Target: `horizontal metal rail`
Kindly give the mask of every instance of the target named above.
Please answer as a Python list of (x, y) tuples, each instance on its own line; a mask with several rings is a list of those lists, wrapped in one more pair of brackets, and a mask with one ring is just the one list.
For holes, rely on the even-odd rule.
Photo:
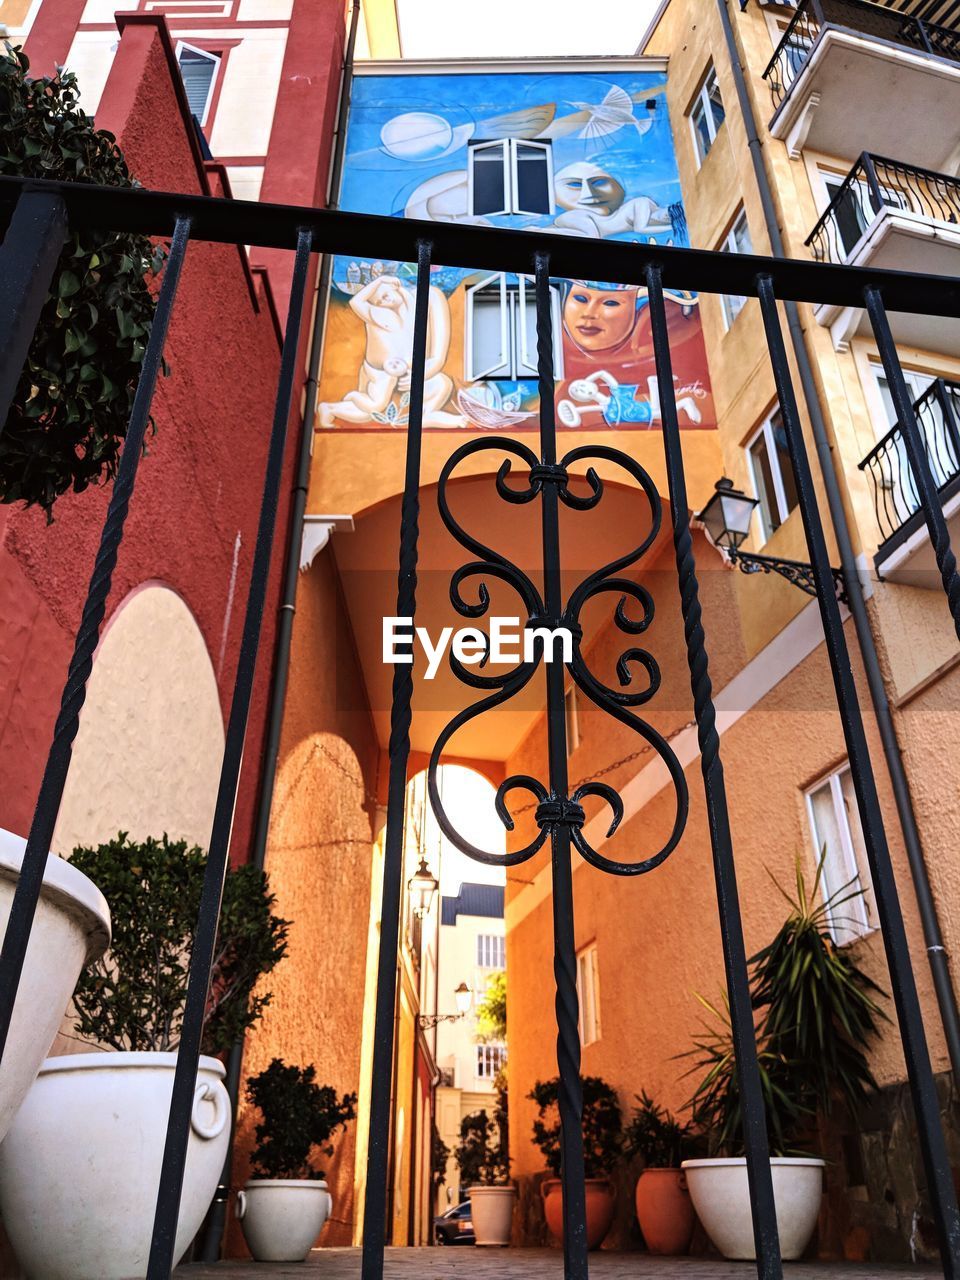
[(845, 263), (856, 244), (876, 217), (885, 209), (904, 212), (951, 224), (960, 223), (960, 178), (955, 177), (870, 153), (863, 152), (805, 241), (818, 262)]
[(647, 267), (657, 265), (665, 288), (758, 297), (756, 277), (769, 276), (780, 299), (844, 306), (862, 306), (865, 288), (879, 288), (888, 310), (960, 318), (960, 280), (949, 277), (693, 249), (441, 223), (209, 197), (0, 177), (0, 212), (13, 206), (21, 191), (46, 191), (62, 199), (74, 230), (98, 228), (156, 236), (169, 236), (179, 216), (190, 218), (193, 240), (294, 249), (300, 226), (311, 231), (313, 251), (417, 262), (417, 240), (429, 238), (437, 265), (528, 274), (537, 247), (549, 248), (553, 278), (596, 279), (645, 287)]
[(824, 29), (830, 27), (872, 37), (933, 56), (960, 62), (960, 29), (865, 0), (801, 0), (762, 77), (768, 81), (775, 104), (779, 106), (806, 63)]
[[(894, 536), (919, 510), (921, 505), (916, 483), (909, 464), (902, 428), (898, 421), (857, 465), (870, 476), (877, 520), (885, 542)], [(960, 475), (960, 382), (938, 379), (913, 403), (914, 410), (932, 475), (940, 492)]]

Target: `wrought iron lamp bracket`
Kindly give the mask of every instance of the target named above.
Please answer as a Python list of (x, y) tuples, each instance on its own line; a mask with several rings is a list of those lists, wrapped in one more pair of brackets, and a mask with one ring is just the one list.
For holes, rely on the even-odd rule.
[(437, 1027), (440, 1023), (447, 1022), (455, 1023), (462, 1020), (465, 1015), (461, 1014), (421, 1014), (417, 1016), (417, 1024), (420, 1029), (427, 1030)]
[[(725, 552), (729, 561), (745, 574), (768, 573), (776, 573), (808, 595), (816, 599), (817, 591), (812, 566), (805, 562), (730, 549)], [(830, 566), (837, 600), (844, 604), (849, 604), (841, 569)]]

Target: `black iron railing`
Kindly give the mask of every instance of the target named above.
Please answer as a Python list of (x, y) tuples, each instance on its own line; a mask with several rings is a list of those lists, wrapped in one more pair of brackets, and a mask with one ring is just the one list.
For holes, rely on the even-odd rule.
[[(663, 289), (759, 297), (769, 358), (795, 477), (800, 515), (856, 794), (945, 1275), (960, 1280), (960, 1220), (905, 928), (780, 318), (778, 299), (867, 307), (903, 433), (904, 446), (959, 635), (960, 581), (938, 493), (937, 482), (891, 337), (885, 308), (960, 318), (960, 283), (951, 279), (836, 265), (360, 215), (183, 195), (0, 178), (0, 425), (4, 422), (67, 228), (106, 228), (172, 239), (130, 426), (107, 515), (0, 956), (0, 1053), (17, 999), (22, 966), (142, 449), (140, 449), (181, 267), (196, 241), (257, 245), (295, 253), (295, 271), (245, 621), (191, 964), (190, 979), (158, 1192), (148, 1280), (170, 1280), (199, 1048), (276, 514), (311, 252), (349, 254), (418, 263), (397, 593), (383, 602), (384, 613), (415, 618), (420, 523), (420, 459), (431, 265), (515, 272), (535, 276), (540, 417), (537, 449), (504, 435), (472, 437), (446, 461), (438, 490), (441, 517), (464, 550), (466, 562), (452, 575), (449, 597), (476, 626), (489, 610), (488, 581), (496, 580), (517, 592), (531, 627), (565, 628), (577, 639), (567, 674), (599, 709), (631, 728), (655, 750), (670, 771), (677, 806), (674, 829), (660, 851), (641, 862), (617, 861), (589, 844), (582, 800), (591, 797), (609, 806), (611, 836), (623, 816), (623, 798), (605, 782), (571, 788), (566, 773), (565, 676), (558, 663), (544, 664), (542, 640), (534, 656), (503, 676), (463, 668), (456, 673), (482, 695), (445, 728), (432, 759), (430, 796), (444, 831), (471, 857), (508, 866), (524, 861), (542, 848), (551, 851), (566, 1280), (588, 1280), (571, 853), (618, 877), (651, 874), (682, 838), (687, 817), (687, 777), (643, 708), (658, 693), (661, 672), (639, 638), (654, 621), (654, 601), (634, 576), (620, 576), (643, 562), (662, 522), (670, 527), (677, 569), (743, 1115), (744, 1142), (760, 1280), (783, 1276), (734, 857), (691, 531)], [(657, 485), (628, 453), (583, 442), (561, 455), (555, 416), (550, 278), (592, 278), (642, 286), (649, 300), (670, 511), (666, 519)], [(443, 746), (457, 726), (506, 702), (535, 676), (543, 676), (548, 731), (548, 776), (506, 778), (497, 792), (497, 813), (512, 828), (508, 799), (519, 789), (535, 795), (538, 834), (529, 845), (501, 856), (476, 848), (448, 822), (433, 785)], [(391, 707), (387, 823), (363, 1231), (362, 1280), (383, 1280), (397, 948), (403, 880), (404, 797), (409, 757), (414, 668), (397, 665)], [(482, 450), (496, 452), (492, 489), (500, 501), (529, 504), (541, 513), (542, 593), (510, 559), (461, 525), (447, 501), (447, 479), (462, 460)], [(601, 508), (611, 467), (637, 488), (637, 547), (615, 562), (596, 567), (566, 596), (559, 514)], [(627, 641), (618, 664), (619, 687), (607, 685), (581, 650), (579, 615), (587, 601), (605, 597)]]
[(863, 0), (801, 0), (763, 75), (768, 82), (775, 105), (779, 106), (810, 57), (823, 31), (830, 27), (868, 36), (930, 55), (960, 61), (960, 29), (929, 21)]
[[(859, 469), (868, 473), (872, 485), (876, 515), (885, 542), (894, 536), (921, 508), (919, 490), (909, 464), (903, 430), (897, 422), (859, 464)], [(913, 407), (931, 474), (940, 494), (960, 476), (960, 383), (939, 378), (914, 402)]]
[(841, 263), (847, 261), (854, 248), (876, 217), (885, 209), (897, 210), (953, 224), (960, 222), (960, 179), (864, 152), (836, 191), (830, 203), (806, 240), (817, 261)]

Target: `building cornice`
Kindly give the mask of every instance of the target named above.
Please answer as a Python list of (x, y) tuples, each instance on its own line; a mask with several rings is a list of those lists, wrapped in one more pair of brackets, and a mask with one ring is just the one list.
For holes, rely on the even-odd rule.
[(356, 77), (382, 75), (467, 74), (498, 72), (608, 72), (618, 70), (641, 72), (666, 72), (668, 61), (665, 56), (631, 56), (558, 57), (433, 59), (369, 60), (355, 63), (354, 72)]

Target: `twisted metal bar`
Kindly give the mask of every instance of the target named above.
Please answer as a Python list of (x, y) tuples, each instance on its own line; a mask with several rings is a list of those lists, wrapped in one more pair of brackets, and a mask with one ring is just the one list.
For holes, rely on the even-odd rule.
[(290, 417), (312, 239), (308, 229), (299, 230), (276, 397), (240, 647), (207, 858), (190, 960), (189, 977), (161, 1168), (146, 1280), (168, 1280), (173, 1265), (181, 1196), (205, 1014), (215, 952), (222, 896), (256, 665), (278, 508), (288, 424)]
[[(553, 890), (554, 956), (559, 1084), (558, 1106), (561, 1122), (564, 1263), (566, 1280), (588, 1280), (583, 1136), (582, 1131), (583, 1093), (580, 1072), (581, 1055), (574, 929), (572, 872), (570, 856), (570, 826), (564, 821), (550, 821)], [(566, 482), (557, 467), (552, 324), (548, 252), (535, 253), (535, 277), (541, 457), (540, 463), (541, 505), (545, 611), (550, 619), (559, 619), (563, 608), (559, 532), (559, 490)], [(562, 807), (568, 805), (567, 733), (563, 666), (557, 662), (545, 663), (546, 684), (550, 801)]]
[(190, 233), (190, 219), (179, 218), (176, 224), (145, 354), (126, 436), (84, 606), (26, 847), (0, 956), (0, 1061), (5, 1047), (29, 938), (43, 881), (44, 871), (61, 803), (72, 750), (100, 632), (135, 482), (170, 318)]
[[(960, 1278), (960, 1219), (916, 985), (867, 742), (838, 603), (835, 596), (825, 538), (782, 334), (772, 278), (762, 274), (757, 280), (761, 311), (794, 472), (802, 521), (817, 588), (818, 601), (870, 869), (913, 1102), (931, 1205), (937, 1228), (944, 1274), (950, 1280)], [(884, 319), (878, 297), (872, 304), (878, 319)], [(893, 352), (889, 370), (895, 373), (900, 369)], [(878, 338), (890, 338), (881, 324)]]
[(763, 1280), (780, 1280), (782, 1270), (761, 1079), (759, 1070), (747, 965), (720, 746), (696, 572), (667, 326), (659, 267), (651, 266), (646, 273), (658, 383), (660, 388), (664, 444), (679, 587), (712, 850), (736, 1064), (743, 1106), (744, 1145), (750, 1190), (758, 1276)]
[[(370, 1108), (361, 1272), (362, 1280), (382, 1280), (385, 1240), (394, 1040), (394, 1016), (402, 892), (405, 797), (410, 741), (413, 663), (395, 665), (392, 692), (387, 819), (385, 839)], [(432, 244), (423, 239), (417, 243), (417, 281), (404, 492), (402, 500), (396, 616), (414, 618), (416, 605), (420, 498), (419, 494), (424, 384)]]
[(879, 289), (873, 286), (865, 289), (864, 297), (883, 365), (920, 503), (925, 519), (956, 632), (960, 639), (960, 577), (937, 486), (922, 439), (913, 403), (907, 390), (902, 370)]

